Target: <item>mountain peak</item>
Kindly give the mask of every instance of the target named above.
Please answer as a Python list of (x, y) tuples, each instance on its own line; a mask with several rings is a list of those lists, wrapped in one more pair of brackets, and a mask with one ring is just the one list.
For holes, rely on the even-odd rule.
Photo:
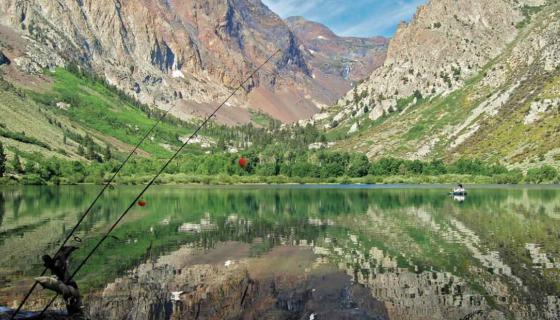
[(308, 20), (301, 16), (293, 16), (295, 17), (290, 17), (285, 20), (289, 27), (295, 32), (299, 34), (310, 33), (317, 37), (321, 37), (325, 40), (336, 38), (339, 38), (332, 30), (323, 24), (318, 22)]

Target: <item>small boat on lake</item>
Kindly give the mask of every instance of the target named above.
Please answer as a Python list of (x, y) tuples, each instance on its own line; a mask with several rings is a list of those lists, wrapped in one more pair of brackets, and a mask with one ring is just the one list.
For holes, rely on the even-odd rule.
[(459, 196), (466, 196), (467, 194), (467, 192), (466, 191), (462, 192), (459, 192), (453, 191), (449, 193), (450, 195)]
[(450, 195), (457, 196), (465, 196), (467, 195), (467, 191), (466, 190), (463, 186), (464, 185), (460, 184), (454, 189), (449, 193)]

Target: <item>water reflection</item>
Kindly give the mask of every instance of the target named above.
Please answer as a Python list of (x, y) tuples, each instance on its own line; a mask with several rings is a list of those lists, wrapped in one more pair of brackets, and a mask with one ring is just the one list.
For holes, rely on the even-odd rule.
[(466, 200), (466, 196), (462, 195), (453, 195), (453, 199), (456, 201), (461, 203), (465, 201)]
[[(277, 246), (294, 245), (312, 247), (315, 253), (347, 272), (355, 281), (366, 286), (375, 298), (385, 303), (391, 319), (458, 319), (475, 316), (482, 312), (489, 316), (523, 319), (557, 319), (560, 293), (560, 191), (556, 189), (472, 189), (467, 201), (447, 196), (444, 189), (227, 188), (199, 188), (159, 187), (146, 197), (147, 207), (135, 208), (131, 214), (114, 232), (116, 238), (109, 240), (78, 276), (84, 287), (94, 290), (152, 256), (171, 252), (184, 245), (210, 249), (224, 241), (236, 241), (250, 244), (252, 255), (260, 255)], [(0, 304), (6, 303), (6, 295), (19, 279), (33, 276), (40, 272), (39, 257), (45, 251), (52, 252), (97, 191), (96, 187), (31, 187), (0, 190), (0, 267)], [(137, 190), (133, 188), (118, 188), (109, 192), (105, 199), (86, 221), (78, 234), (85, 240), (73, 260), (78, 262), (95, 243), (99, 236), (127, 205)]]

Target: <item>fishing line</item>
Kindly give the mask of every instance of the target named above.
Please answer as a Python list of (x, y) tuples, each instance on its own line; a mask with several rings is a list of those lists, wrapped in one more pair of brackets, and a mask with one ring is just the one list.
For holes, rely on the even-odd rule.
[[(144, 135), (117, 169), (109, 180), (108, 180), (81, 217), (80, 217), (75, 225), (62, 243), (58, 250), (56, 251), (55, 256), (57, 255), (68, 242), (84, 220), (92, 210), (94, 206), (108, 188), (112, 187), (112, 183), (118, 174), (136, 152), (140, 146), (150, 135), (175, 106), (174, 104), (166, 111), (150, 129)], [(10, 318), (10, 320), (14, 320), (16, 316), (29, 298), (39, 283), (36, 280), (24, 298)], [(49, 269), (45, 268), (44, 269), (40, 276), (44, 276)], [(79, 237), (75, 236), (74, 238), (78, 243), (83, 240)]]
[[(264, 62), (247, 77), (201, 124), (197, 128), (181, 146), (168, 160), (160, 169), (156, 174), (123, 212), (115, 222), (93, 248), (79, 265), (69, 278), (70, 282), (74, 277), (88, 261), (109, 236), (116, 227), (143, 196), (165, 170), (181, 152), (198, 133), (213, 117), (242, 87), (248, 81), (275, 56), (283, 50), (278, 49)], [(58, 294), (50, 301), (39, 315), (40, 318), (56, 298)]]

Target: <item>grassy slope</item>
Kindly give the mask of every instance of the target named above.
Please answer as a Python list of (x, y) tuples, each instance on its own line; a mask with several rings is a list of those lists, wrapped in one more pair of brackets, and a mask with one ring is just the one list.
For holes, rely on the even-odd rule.
[[(108, 88), (99, 82), (80, 77), (64, 69), (58, 69), (54, 72), (46, 72), (49, 82), (40, 88), (32, 87), (15, 87), (4, 81), (0, 81), (0, 140), (4, 145), (10, 160), (17, 151), (23, 161), (33, 153), (37, 153), (47, 158), (54, 157), (69, 160), (89, 161), (78, 153), (79, 141), (74, 141), (72, 135), (84, 137), (89, 134), (97, 145), (98, 151), (108, 145), (114, 154), (127, 154), (155, 122), (148, 114), (132, 104), (129, 100), (122, 98), (117, 91)], [(193, 127), (189, 125), (181, 125), (163, 121), (137, 152), (139, 156), (153, 156), (157, 158), (166, 158), (172, 153), (168, 150), (177, 148), (181, 143), (178, 138), (192, 133)], [(66, 111), (56, 106), (60, 102), (68, 103), (70, 107)], [(64, 140), (65, 132), (70, 133)], [(187, 149), (197, 148), (193, 146)]]
[[(155, 119), (150, 119), (144, 112), (120, 98), (116, 91), (111, 90), (105, 87), (100, 83), (81, 78), (63, 69), (59, 69), (49, 75), (55, 83), (47, 93), (34, 92), (30, 93), (37, 101), (54, 109), (57, 102), (64, 101), (72, 106), (66, 111), (58, 110), (54, 111), (59, 115), (67, 117), (81, 126), (95, 131), (100, 138), (112, 137), (130, 145), (135, 145), (145, 131), (146, 133), (154, 123)], [(151, 154), (160, 157), (165, 156), (170, 153), (162, 144), (179, 145), (178, 136), (183, 136), (192, 132), (190, 128), (181, 128), (168, 123), (161, 123), (150, 138), (142, 145), (142, 149)]]
[[(32, 143), (23, 143), (16, 140), (4, 137), (0, 137), (0, 139), (5, 146), (9, 155), (13, 153), (14, 148), (26, 153), (38, 152), (47, 156), (55, 156), (65, 158), (79, 158), (75, 152), (75, 148), (70, 144), (64, 146), (63, 139), (63, 133), (61, 129), (54, 124), (49, 123), (49, 118), (54, 118), (54, 113), (42, 108), (31, 99), (12, 87), (4, 83), (0, 83), (0, 112), (2, 116), (0, 119), (0, 125), (5, 126), (4, 130), (13, 133), (19, 133), (24, 132), (27, 137), (36, 139), (42, 143), (47, 144), (50, 148), (48, 149)], [(60, 120), (65, 126), (71, 126), (68, 121), (61, 119)]]
[[(362, 127), (359, 132), (339, 142), (337, 146), (342, 149), (369, 152), (371, 157), (393, 156), (413, 158), (421, 147), (429, 144), (435, 140), (430, 154), (420, 156), (425, 158), (442, 157), (451, 160), (462, 156), (477, 157), (485, 160), (505, 162), (515, 166), (524, 168), (543, 165), (543, 163), (558, 164), (557, 151), (560, 151), (560, 118), (558, 112), (549, 114), (530, 126), (522, 123), (531, 101), (540, 98), (559, 98), (560, 72), (545, 73), (540, 70), (528, 70), (529, 78), (514, 91), (510, 99), (497, 116), (487, 119), (483, 115), (476, 119), (481, 126), (480, 130), (455, 149), (451, 147), (450, 129), (461, 124), (470, 116), (471, 112), (495, 92), (505, 90), (518, 81), (518, 70), (508, 70), (510, 79), (499, 89), (493, 89), (483, 84), (484, 75), (506, 60), (515, 46), (526, 38), (527, 34), (543, 20), (537, 17), (501, 55), (492, 61), (477, 75), (467, 82), (464, 87), (446, 96), (433, 97), (407, 108), (401, 113), (393, 113), (374, 123), (362, 117)], [(347, 132), (351, 124), (347, 123), (333, 132)], [(549, 14), (550, 10), (543, 10), (542, 14)]]

